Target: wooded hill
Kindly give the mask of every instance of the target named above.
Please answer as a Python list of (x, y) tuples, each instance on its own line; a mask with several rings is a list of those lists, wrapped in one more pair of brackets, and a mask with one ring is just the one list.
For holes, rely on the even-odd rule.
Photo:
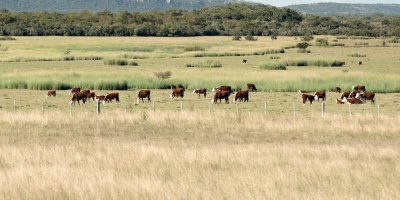
[(304, 13), (319, 15), (341, 15), (345, 14), (350, 15), (369, 15), (378, 13), (388, 15), (400, 15), (400, 4), (359, 4), (337, 3), (315, 3), (311, 4), (303, 4), (293, 5), (287, 6), (299, 12)]

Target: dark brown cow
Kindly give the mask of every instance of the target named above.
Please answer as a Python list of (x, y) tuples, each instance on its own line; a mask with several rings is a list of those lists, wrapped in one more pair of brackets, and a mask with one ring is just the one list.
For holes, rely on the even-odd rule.
[(339, 87), (335, 87), (335, 92), (337, 93), (341, 93), (341, 88)]
[(256, 91), (257, 91), (257, 89), (255, 85), (251, 83), (247, 83), (247, 90)]
[(239, 91), (237, 92), (233, 101), (235, 103), (236, 103), (239, 101), (245, 100), (243, 101), (248, 103), (249, 99), (249, 91), (247, 90), (243, 90), (245, 91)]
[(215, 104), (216, 104), (218, 99), (220, 100), (220, 104), (221, 103), (221, 99), (225, 99), (225, 103), (229, 104), (229, 97), (231, 93), (231, 92), (227, 90), (223, 90), (221, 91), (217, 91), (215, 94), (213, 100), (212, 98), (212, 103)]
[(137, 103), (140, 103), (140, 99), (144, 104), (144, 98), (148, 98), (148, 102), (151, 102), (150, 95), (150, 90), (140, 90), (138, 94)]
[(81, 90), (82, 93), (90, 93), (90, 90), (86, 89), (88, 90)]
[(75, 101), (78, 101), (78, 105), (80, 105), (80, 102), (79, 102), (81, 99), (84, 105), (86, 102), (86, 98), (87, 100), (86, 94), (81, 92), (75, 92), (73, 95), (72, 100), (71, 98), (70, 104), (74, 104), (75, 106)]
[(103, 95), (96, 95), (95, 97), (96, 101), (103, 101), (103, 105), (105, 102), (105, 97), (107, 96)]
[(80, 92), (81, 90), (81, 88), (79, 87), (75, 87), (71, 89), (69, 93), (70, 96), (77, 92)]
[(375, 104), (375, 93), (371, 92), (365, 92), (361, 93), (358, 93), (356, 97), (357, 98), (361, 100), (364, 99), (365, 104), (367, 100), (371, 100), (371, 104)]
[(182, 88), (177, 88), (173, 90), (171, 94), (171, 98), (178, 97), (176, 98), (180, 97), (183, 98), (184, 96), (184, 89)]
[(185, 90), (185, 89), (183, 85), (179, 84), (178, 84), (177, 88), (182, 88), (183, 90), (184, 92)]
[(105, 100), (104, 101), (108, 103), (111, 103), (114, 98), (116, 100), (116, 104), (117, 103), (121, 102), (119, 100), (119, 93), (109, 93), (111, 94), (107, 94), (105, 97)]
[(362, 61), (358, 61), (358, 65), (362, 65)]
[(55, 97), (56, 95), (56, 90), (49, 90), (46, 96), (48, 97), (53, 96)]
[(199, 99), (200, 98), (200, 94), (204, 94), (204, 97), (206, 97), (207, 89), (205, 88), (201, 88), (193, 90), (193, 93), (198, 94)]
[(173, 90), (177, 88), (176, 86), (171, 84), (170, 86), (171, 90)]
[(312, 105), (313, 101), (315, 100), (315, 96), (314, 95), (306, 94), (302, 94), (303, 105), (305, 105), (306, 101), (309, 100), (310, 101), (310, 105)]
[(359, 91), (359, 92), (362, 91), (366, 91), (365, 88), (365, 86), (361, 85), (355, 85), (357, 86), (353, 86), (352, 89), (352, 90)]
[(324, 101), (326, 100), (326, 95), (325, 91), (318, 91), (314, 93), (315, 99), (318, 100), (319, 103), (319, 99), (323, 99), (321, 100)]
[(242, 63), (246, 64), (248, 62), (246, 61), (248, 60), (244, 59), (243, 58)]
[(231, 86), (217, 86), (219, 87), (214, 87), (212, 90), (212, 92), (221, 91), (225, 91), (223, 90), (228, 91), (232, 94), (234, 93), (232, 89), (231, 90)]
[(347, 98), (348, 98), (351, 92), (350, 91), (346, 91), (342, 93), (340, 99)]
[(95, 101), (95, 99), (96, 96), (94, 92), (87, 92), (89, 93), (85, 93), (88, 101), (89, 100), (90, 100), (91, 97), (93, 102)]
[(345, 102), (349, 104), (364, 104), (364, 102), (359, 99), (355, 98), (345, 98), (341, 101), (344, 102)]

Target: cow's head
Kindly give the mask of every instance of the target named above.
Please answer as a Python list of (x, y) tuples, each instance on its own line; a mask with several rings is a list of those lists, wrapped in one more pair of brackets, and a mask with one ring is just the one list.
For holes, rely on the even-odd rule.
[(198, 90), (196, 88), (194, 91), (193, 89), (193, 93), (198, 93)]
[(216, 92), (217, 90), (216, 86), (215, 88), (214, 86), (212, 89), (212, 92)]

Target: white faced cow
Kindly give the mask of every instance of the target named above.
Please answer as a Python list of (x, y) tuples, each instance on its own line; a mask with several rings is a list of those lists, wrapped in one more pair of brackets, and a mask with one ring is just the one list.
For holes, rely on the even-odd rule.
[(144, 100), (142, 99), (147, 98), (148, 98), (148, 102), (151, 102), (150, 97), (150, 90), (140, 90), (138, 94), (137, 103), (140, 103), (140, 99), (144, 104)]
[(200, 94), (204, 94), (204, 97), (206, 97), (207, 89), (205, 88), (201, 88), (193, 90), (193, 93), (198, 94), (199, 99), (200, 98)]

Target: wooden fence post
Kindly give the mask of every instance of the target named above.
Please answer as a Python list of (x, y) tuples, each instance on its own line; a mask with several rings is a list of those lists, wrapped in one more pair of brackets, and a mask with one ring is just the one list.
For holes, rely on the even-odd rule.
[(265, 102), (264, 111), (265, 111), (265, 115), (267, 115), (267, 102)]
[(180, 105), (181, 111), (182, 113), (183, 111), (183, 102), (181, 100), (181, 107)]
[(322, 102), (322, 117), (324, 117), (325, 109), (325, 102)]
[(351, 109), (351, 104), (349, 104), (349, 116), (351, 117), (352, 116)]
[(100, 106), (100, 101), (101, 100), (97, 101), (97, 114), (100, 114), (100, 108), (101, 104)]
[(152, 106), (153, 109), (153, 113), (155, 113), (155, 102), (153, 100), (153, 108)]
[(44, 115), (44, 100), (42, 98), (42, 112)]
[(296, 111), (295, 104), (293, 101), (293, 117), (297, 116), (296, 115)]
[(16, 100), (14, 98), (14, 113), (16, 110)]

